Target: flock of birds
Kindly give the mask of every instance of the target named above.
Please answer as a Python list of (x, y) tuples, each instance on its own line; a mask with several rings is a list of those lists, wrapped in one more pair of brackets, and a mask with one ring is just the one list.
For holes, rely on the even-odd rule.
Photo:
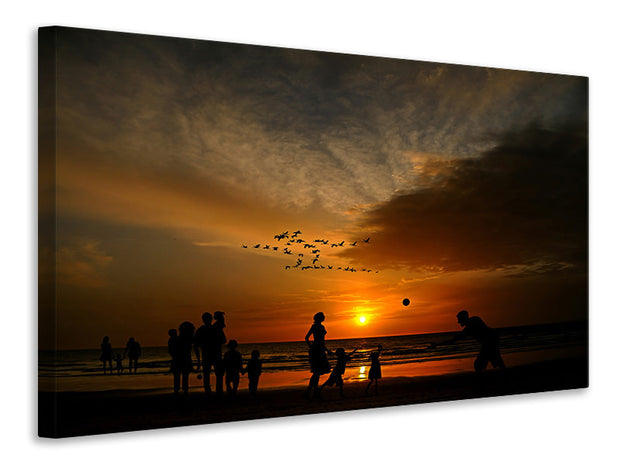
[[(289, 234), (289, 230), (280, 234), (276, 234), (274, 238), (278, 243), (278, 245), (263, 244), (259, 243), (251, 246), (242, 243), (241, 247), (247, 249), (255, 249), (268, 250), (276, 252), (280, 251), (286, 255), (296, 256), (296, 263), (293, 265), (284, 265), (286, 270), (298, 269), (303, 271), (310, 270), (331, 270), (353, 272), (379, 273), (379, 271), (365, 268), (357, 269), (350, 266), (344, 267), (325, 264), (320, 263), (321, 251), (319, 247), (328, 246), (334, 248), (354, 247), (358, 246), (358, 241), (346, 244), (344, 240), (339, 242), (330, 242), (324, 239), (315, 239), (309, 242), (299, 237), (302, 233), (299, 229)], [(359, 241), (359, 245), (370, 243), (370, 237)], [(293, 250), (293, 246), (299, 248), (303, 247), (302, 252)], [(281, 246), (281, 241), (286, 241), (284, 246)]]

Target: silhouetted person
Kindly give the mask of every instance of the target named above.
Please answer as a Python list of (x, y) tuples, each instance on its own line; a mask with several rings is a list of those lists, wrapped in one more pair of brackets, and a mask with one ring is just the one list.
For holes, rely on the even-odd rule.
[(113, 358), (113, 353), (111, 345), (109, 342), (109, 337), (105, 336), (102, 341), (101, 346), (101, 352), (100, 359), (103, 363), (103, 368), (104, 376), (106, 373), (106, 364), (109, 365), (110, 374), (113, 374), (112, 362)]
[(223, 386), (225, 370), (222, 361), (222, 347), (227, 341), (224, 331), (225, 326), (224, 317), (224, 312), (216, 311), (213, 316), (214, 339), (213, 350), (214, 369), (216, 377), (216, 394), (220, 396), (223, 392)]
[(132, 337), (130, 337), (127, 343), (125, 351), (122, 358), (129, 358), (129, 372), (130, 374), (133, 366), (134, 373), (137, 373), (137, 363), (139, 358), (141, 354), (141, 348), (139, 343)]
[(378, 345), (377, 351), (371, 353), (370, 356), (371, 366), (368, 375), (369, 382), (366, 388), (366, 395), (374, 381), (375, 387), (375, 394), (378, 394), (378, 381), (381, 377), (381, 366), (379, 358), (381, 354), (382, 350), (382, 345)]
[(246, 367), (246, 371), (248, 376), (249, 384), (249, 392), (255, 397), (257, 393), (259, 379), (262, 372), (262, 360), (260, 360), (260, 354), (258, 350), (253, 350), (251, 354), (251, 358), (248, 362)]
[(457, 314), (457, 321), (463, 328), (462, 332), (449, 341), (444, 342), (444, 344), (449, 344), (467, 337), (471, 337), (481, 344), (481, 349), (476, 358), (474, 365), (476, 372), (481, 372), (485, 370), (489, 362), (496, 368), (506, 368), (499, 350), (499, 340), (495, 330), (487, 326), (480, 317), (474, 316), (470, 317), (467, 311), (463, 310)]
[(170, 357), (171, 355), (171, 361), (170, 370), (172, 373), (172, 359), (174, 347), (175, 342), (178, 337), (178, 334), (176, 329), (170, 329), (168, 332), (169, 337), (168, 342), (168, 350)]
[(335, 351), (337, 358), (336, 364), (335, 366), (326, 382), (321, 386), (321, 390), (326, 386), (333, 386), (334, 384), (339, 387), (341, 397), (344, 397), (343, 390), (344, 381), (342, 377), (345, 371), (347, 362), (348, 362), (358, 349), (353, 350), (353, 351), (347, 355), (343, 348), (339, 348)]
[(227, 345), (228, 350), (223, 357), (223, 366), (225, 373), (226, 390), (229, 395), (235, 395), (238, 389), (240, 374), (243, 370), (243, 362), (241, 353), (237, 350), (238, 344), (236, 340), (230, 340)]
[(179, 327), (178, 337), (174, 339), (171, 349), (172, 359), (172, 368), (174, 383), (174, 395), (178, 395), (180, 388), (182, 388), (186, 396), (188, 392), (188, 383), (189, 375), (192, 370), (192, 359), (191, 355), (194, 339), (194, 325), (190, 322), (185, 321)]
[(121, 375), (122, 373), (123, 368), (122, 363), (123, 357), (120, 355), (122, 354), (116, 354), (114, 358), (116, 365), (117, 375)]
[[(314, 322), (305, 337), (305, 340), (309, 347), (309, 358), (312, 375), (310, 379), (308, 387), (305, 393), (305, 398), (310, 398), (314, 390), (314, 397), (320, 397), (319, 380), (321, 375), (331, 372), (330, 362), (327, 358), (328, 350), (325, 345), (325, 340), (326, 330), (322, 323), (325, 319), (325, 315), (321, 312), (314, 314)], [(314, 341), (310, 342), (311, 334)]]
[(216, 367), (217, 361), (217, 352), (221, 353), (221, 344), (218, 351), (219, 339), (215, 329), (212, 325), (213, 316), (208, 312), (204, 312), (202, 316), (203, 325), (197, 329), (194, 339), (194, 350), (196, 355), (198, 369), (202, 366), (203, 382), (203, 386), (206, 394), (211, 394), (210, 377), (211, 369)]

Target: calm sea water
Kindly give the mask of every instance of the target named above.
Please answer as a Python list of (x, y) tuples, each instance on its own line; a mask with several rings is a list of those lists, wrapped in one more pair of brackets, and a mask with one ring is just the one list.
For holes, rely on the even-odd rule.
[[(383, 376), (419, 376), (452, 373), (472, 369), (473, 360), (480, 347), (474, 340), (464, 340), (452, 345), (438, 346), (431, 350), (427, 350), (430, 343), (448, 340), (457, 333), (450, 332), (401, 336), (334, 340), (328, 340), (326, 344), (332, 351), (341, 346), (348, 352), (356, 348), (360, 348), (353, 359), (348, 363), (345, 381), (366, 381), (369, 364), (369, 352), (382, 345), (381, 363)], [(123, 360), (125, 368), (122, 375), (104, 375), (101, 366), (99, 349), (62, 351), (56, 353), (43, 351), (39, 352), (39, 390), (92, 391), (122, 389), (169, 389), (172, 383), (170, 371), (170, 358), (167, 347), (143, 347), (137, 374), (127, 374), (127, 360)], [(497, 329), (500, 338), (501, 350), (507, 365), (512, 365), (579, 355), (586, 355), (588, 342), (587, 326), (585, 322), (502, 328)], [(263, 361), (263, 374), (260, 380), (261, 389), (288, 386), (299, 386), (307, 383), (310, 376), (307, 345), (303, 342), (290, 342), (242, 344), (238, 348), (247, 362), (253, 349), (259, 350)], [(202, 384), (193, 373), (190, 378), (190, 385), (198, 387)], [(247, 388), (247, 381), (242, 381), (240, 388)], [(117, 348), (121, 355), (124, 348)]]

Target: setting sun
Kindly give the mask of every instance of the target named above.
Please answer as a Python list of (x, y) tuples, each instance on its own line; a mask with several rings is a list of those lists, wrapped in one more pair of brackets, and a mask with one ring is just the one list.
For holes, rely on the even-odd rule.
[(360, 316), (358, 319), (359, 324), (365, 324), (367, 320), (365, 316)]

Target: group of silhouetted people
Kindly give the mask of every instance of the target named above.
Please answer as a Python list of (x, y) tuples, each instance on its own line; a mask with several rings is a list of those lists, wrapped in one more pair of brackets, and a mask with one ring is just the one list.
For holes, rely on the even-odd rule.
[[(247, 374), (250, 394), (256, 396), (262, 367), (259, 350), (252, 350), (251, 358), (245, 365), (236, 340), (227, 341), (224, 331), (225, 326), (224, 312), (216, 311), (213, 315), (206, 311), (202, 316), (202, 325), (196, 330), (191, 322), (185, 321), (176, 329), (169, 330), (168, 350), (171, 357), (171, 371), (173, 375), (173, 385), (175, 396), (182, 390), (187, 395), (189, 374), (194, 371), (192, 351), (197, 359), (198, 380), (202, 378), (205, 394), (211, 395), (211, 372), (215, 377), (215, 393), (219, 396), (223, 395), (225, 385), (227, 394), (233, 395), (237, 393), (241, 375)], [(323, 324), (325, 317), (323, 311), (314, 314), (314, 320), (305, 337), (308, 348), (311, 376), (304, 396), (309, 399), (320, 398), (322, 389), (328, 386), (338, 386), (340, 395), (344, 397), (344, 375), (347, 364), (360, 348), (346, 354), (344, 348), (339, 348), (334, 352), (327, 348), (325, 342), (326, 330)], [(499, 341), (496, 331), (488, 326), (477, 316), (471, 316), (464, 310), (457, 313), (457, 322), (464, 328), (456, 337), (442, 343), (432, 343), (427, 349), (433, 349), (440, 345), (451, 344), (466, 337), (474, 338), (482, 346), (473, 364), (476, 372), (483, 372), (489, 363), (496, 368), (505, 368), (499, 349)], [(116, 373), (120, 375), (123, 370), (122, 360), (129, 358), (129, 372), (137, 373), (137, 366), (141, 351), (140, 345), (133, 337), (129, 338), (123, 354), (114, 354), (107, 335), (102, 340), (100, 359), (103, 363), (103, 372), (114, 373), (113, 362), (116, 362)], [(374, 393), (378, 395), (378, 385), (381, 374), (380, 357), (383, 349), (380, 344), (369, 356), (370, 367), (365, 392), (368, 395), (374, 383)], [(321, 375), (330, 373), (329, 377), (323, 384), (319, 385)], [(328, 357), (333, 355), (337, 358), (333, 370)], [(228, 349), (223, 352), (223, 345)]]
[[(201, 371), (197, 378), (202, 378), (205, 394), (212, 395), (211, 384), (211, 371), (215, 376), (215, 393), (220, 397), (223, 393), (225, 384), (227, 393), (232, 396), (236, 394), (242, 373), (248, 375), (250, 393), (255, 396), (257, 392), (259, 379), (262, 372), (262, 361), (258, 350), (253, 350), (250, 359), (244, 369), (242, 354), (237, 350), (238, 344), (236, 340), (227, 341), (224, 331), (225, 326), (224, 312), (216, 311), (213, 315), (206, 311), (202, 316), (202, 325), (196, 330), (191, 322), (183, 322), (179, 327), (178, 333), (173, 328), (169, 332), (168, 348), (172, 359), (171, 364), (171, 370), (173, 374), (175, 396), (182, 390), (187, 395), (189, 375), (193, 370), (192, 348), (197, 360), (197, 370)], [(228, 350), (223, 353), (222, 348), (224, 344)]]
[[(344, 381), (343, 377), (347, 364), (359, 349), (359, 347), (347, 354), (343, 348), (338, 348), (333, 352), (325, 346), (325, 337), (327, 332), (323, 324), (325, 320), (325, 316), (323, 312), (319, 312), (314, 315), (314, 322), (305, 336), (305, 340), (309, 348), (309, 355), (310, 369), (312, 374), (304, 396), (308, 399), (320, 398), (322, 389), (327, 386), (332, 386), (336, 385), (339, 389), (340, 396), (344, 398)], [(383, 347), (379, 345), (376, 351), (371, 352), (370, 357), (371, 366), (369, 371), (368, 378), (369, 382), (366, 388), (367, 395), (373, 382), (375, 387), (375, 393), (378, 393), (378, 381), (381, 377), (381, 368), (379, 358)], [(336, 363), (333, 369), (332, 369), (327, 355), (336, 355)], [(319, 387), (320, 375), (330, 373), (329, 378)]]
[(122, 355), (118, 353), (115, 354), (110, 343), (110, 338), (106, 335), (101, 342), (101, 353), (100, 360), (103, 364), (103, 373), (106, 374), (106, 366), (108, 369), (110, 374), (114, 374), (113, 361), (116, 366), (116, 371), (117, 375), (121, 375), (123, 372), (123, 361), (126, 357), (129, 361), (129, 373), (131, 373), (133, 368), (134, 375), (137, 372), (138, 360), (141, 354), (141, 348), (139, 343), (132, 337), (130, 337)]
[[(327, 355), (334, 355), (332, 351), (326, 347), (325, 342), (326, 330), (323, 324), (325, 317), (322, 311), (314, 314), (314, 322), (305, 336), (305, 340), (309, 348), (309, 361), (312, 375), (305, 393), (307, 399), (320, 397), (322, 389), (326, 386), (338, 386), (342, 397), (344, 396), (343, 389), (344, 384), (343, 377), (347, 363), (358, 350), (358, 348), (347, 354), (343, 348), (339, 348), (335, 351), (336, 359), (336, 365), (332, 371)], [(433, 343), (427, 349), (433, 349), (440, 345), (447, 345), (468, 337), (475, 339), (482, 346), (474, 362), (474, 368), (477, 373), (485, 370), (489, 363), (495, 368), (506, 368), (499, 349), (499, 339), (495, 330), (487, 326), (480, 317), (474, 316), (470, 317), (468, 311), (462, 310), (457, 315), (457, 322), (463, 327), (462, 331), (453, 338), (442, 343)], [(368, 372), (368, 383), (364, 392), (368, 394), (374, 383), (374, 392), (378, 395), (378, 383), (381, 378), (381, 364), (379, 358), (383, 349), (380, 344), (376, 351), (370, 352), (370, 368)], [(319, 386), (320, 375), (330, 373), (330, 375), (326, 382)]]

